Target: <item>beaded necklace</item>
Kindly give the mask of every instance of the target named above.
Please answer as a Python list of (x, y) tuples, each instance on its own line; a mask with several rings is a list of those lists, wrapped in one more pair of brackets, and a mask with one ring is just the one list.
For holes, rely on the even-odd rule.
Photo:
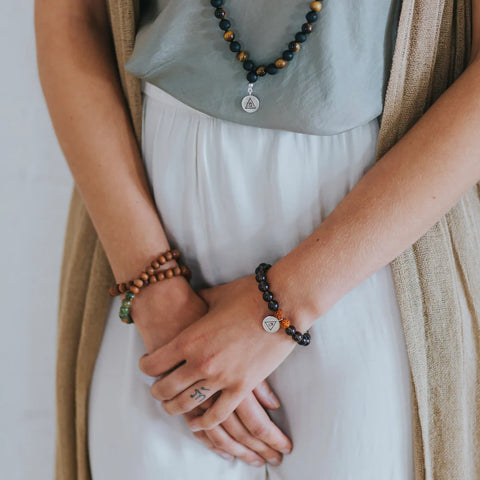
[(247, 90), (248, 94), (242, 99), (241, 104), (244, 111), (248, 113), (253, 113), (257, 111), (260, 105), (260, 101), (253, 93), (253, 84), (260, 78), (268, 74), (274, 75), (280, 70), (286, 67), (289, 61), (294, 58), (294, 54), (300, 50), (301, 43), (305, 42), (308, 36), (313, 30), (313, 24), (318, 20), (318, 13), (322, 7), (322, 1), (313, 1), (309, 4), (310, 9), (306, 16), (307, 23), (303, 24), (300, 31), (295, 34), (294, 41), (289, 42), (287, 50), (283, 51), (282, 55), (273, 62), (266, 65), (258, 65), (252, 60), (248, 58), (249, 56), (248, 52), (242, 49), (241, 45), (235, 38), (235, 34), (231, 29), (231, 22), (226, 17), (226, 10), (222, 8), (224, 4), (224, 0), (210, 0), (211, 5), (215, 8), (214, 14), (217, 19), (220, 19), (219, 26), (221, 30), (225, 32), (223, 35), (224, 39), (229, 43), (229, 47), (232, 52), (236, 53), (237, 60), (243, 63), (244, 69), (248, 72), (246, 76), (248, 83)]

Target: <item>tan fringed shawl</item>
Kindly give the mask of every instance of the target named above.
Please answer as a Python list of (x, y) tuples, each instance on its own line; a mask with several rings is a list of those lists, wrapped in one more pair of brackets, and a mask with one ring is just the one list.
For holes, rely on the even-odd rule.
[[(480, 198), (476, 185), (437, 223), (422, 237), (392, 262), (397, 296), (401, 311), (411, 370), (416, 480), (480, 480), (480, 415), (479, 362), (480, 337), (479, 326), (480, 304)], [(78, 192), (74, 187), (67, 226), (60, 288), (56, 390), (57, 407), (56, 480), (90, 480), (87, 440), (87, 402), (91, 376), (102, 336), (109, 303), (108, 288), (114, 281), (107, 259)], [(423, 113), (464, 70), (471, 49), (471, 0), (403, 0), (397, 37), (378, 141), (378, 160), (416, 122)], [(139, 81), (121, 67), (132, 51), (139, 10), (138, 0), (107, 0), (122, 84), (131, 114), (137, 140), (141, 145), (141, 95)]]

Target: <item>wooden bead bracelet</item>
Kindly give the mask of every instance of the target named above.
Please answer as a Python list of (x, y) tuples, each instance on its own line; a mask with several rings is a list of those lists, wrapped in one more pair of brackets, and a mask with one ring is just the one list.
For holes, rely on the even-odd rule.
[(265, 331), (272, 333), (277, 332), (281, 326), (284, 329), (286, 334), (292, 337), (299, 345), (306, 346), (310, 344), (311, 337), (308, 330), (303, 334), (296, 330), (295, 326), (291, 325), (290, 320), (285, 316), (283, 311), (279, 307), (278, 303), (274, 298), (267, 280), (267, 272), (271, 265), (267, 263), (261, 262), (255, 270), (255, 278), (258, 284), (259, 290), (263, 292), (263, 298), (267, 303), (269, 308), (275, 315), (269, 315), (264, 318), (262, 324)]
[(181, 265), (159, 271), (159, 268), (168, 261), (179, 258), (182, 255), (178, 249), (172, 249), (162, 254), (148, 266), (144, 270), (136, 279), (123, 283), (119, 283), (110, 288), (109, 292), (110, 296), (116, 296), (125, 293), (120, 309), (119, 316), (124, 323), (134, 323), (130, 314), (131, 306), (136, 294), (140, 293), (140, 289), (144, 287), (162, 280), (169, 279), (181, 275), (190, 280), (192, 275), (190, 270), (185, 265)]

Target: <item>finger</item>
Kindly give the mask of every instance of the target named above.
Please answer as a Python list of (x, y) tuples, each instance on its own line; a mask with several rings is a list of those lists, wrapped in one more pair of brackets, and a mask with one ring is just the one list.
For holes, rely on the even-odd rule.
[(239, 418), (247, 429), (252, 435), (265, 443), (275, 450), (285, 454), (290, 453), (292, 449), (292, 442), (271, 420), (264, 409), (253, 396), (249, 396), (237, 407), (236, 412)]
[(139, 367), (141, 371), (150, 376), (155, 377), (166, 373), (174, 369), (180, 363), (185, 360), (181, 351), (177, 344), (177, 337), (165, 345), (152, 352), (152, 353), (143, 355), (139, 360)]
[[(279, 465), (282, 460), (282, 455), (259, 439), (255, 437), (248, 431), (240, 420), (235, 412), (226, 419), (220, 426), (235, 440), (249, 450), (254, 452), (273, 465)], [(208, 435), (210, 431), (205, 431)]]
[(280, 402), (278, 398), (274, 393), (265, 379), (253, 390), (254, 395), (262, 406), (269, 409), (276, 409), (280, 407)]
[(162, 402), (162, 406), (167, 413), (171, 415), (176, 415), (188, 412), (197, 407), (203, 402), (212, 396), (217, 390), (216, 386), (208, 385), (208, 386), (201, 382), (196, 382), (178, 395), (171, 399)]
[(207, 431), (204, 431), (215, 447), (254, 466), (258, 467), (263, 466), (265, 462), (263, 458), (250, 449), (234, 440), (225, 430), (221, 425)]
[(234, 390), (223, 390), (220, 396), (210, 408), (206, 410), (204, 414), (189, 421), (189, 425), (193, 432), (204, 429), (207, 430), (214, 428), (227, 419), (231, 413), (235, 410), (246, 395), (244, 392), (238, 392)]
[[(169, 374), (158, 379), (151, 385), (150, 391), (153, 397), (160, 401), (166, 401), (174, 398), (199, 381), (196, 377), (194, 370), (188, 367), (188, 363), (183, 365), (179, 367)], [(195, 406), (199, 404), (196, 402)]]

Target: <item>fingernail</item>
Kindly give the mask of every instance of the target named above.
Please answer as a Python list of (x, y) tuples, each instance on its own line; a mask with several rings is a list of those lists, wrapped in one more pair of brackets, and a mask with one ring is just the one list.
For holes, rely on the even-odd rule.
[(280, 407), (280, 403), (277, 397), (272, 393), (269, 394), (269, 399), (275, 407), (275, 408), (279, 408)]
[(280, 452), (284, 454), (288, 454), (292, 452), (290, 451), (293, 449), (289, 448), (283, 448), (285, 449), (280, 449)]
[(254, 461), (256, 462), (253, 462), (250, 464), (256, 467), (259, 467), (263, 465), (264, 464), (260, 461)]
[(225, 453), (220, 453), (219, 455), (226, 460), (231, 461), (232, 461), (234, 457), (232, 455)]
[(190, 425), (190, 428), (192, 432), (196, 432), (201, 430), (201, 428), (197, 425)]
[(275, 466), (280, 464), (280, 459), (277, 458), (277, 457), (273, 457), (275, 458), (267, 459), (268, 463), (271, 463), (269, 464), (275, 465)]

